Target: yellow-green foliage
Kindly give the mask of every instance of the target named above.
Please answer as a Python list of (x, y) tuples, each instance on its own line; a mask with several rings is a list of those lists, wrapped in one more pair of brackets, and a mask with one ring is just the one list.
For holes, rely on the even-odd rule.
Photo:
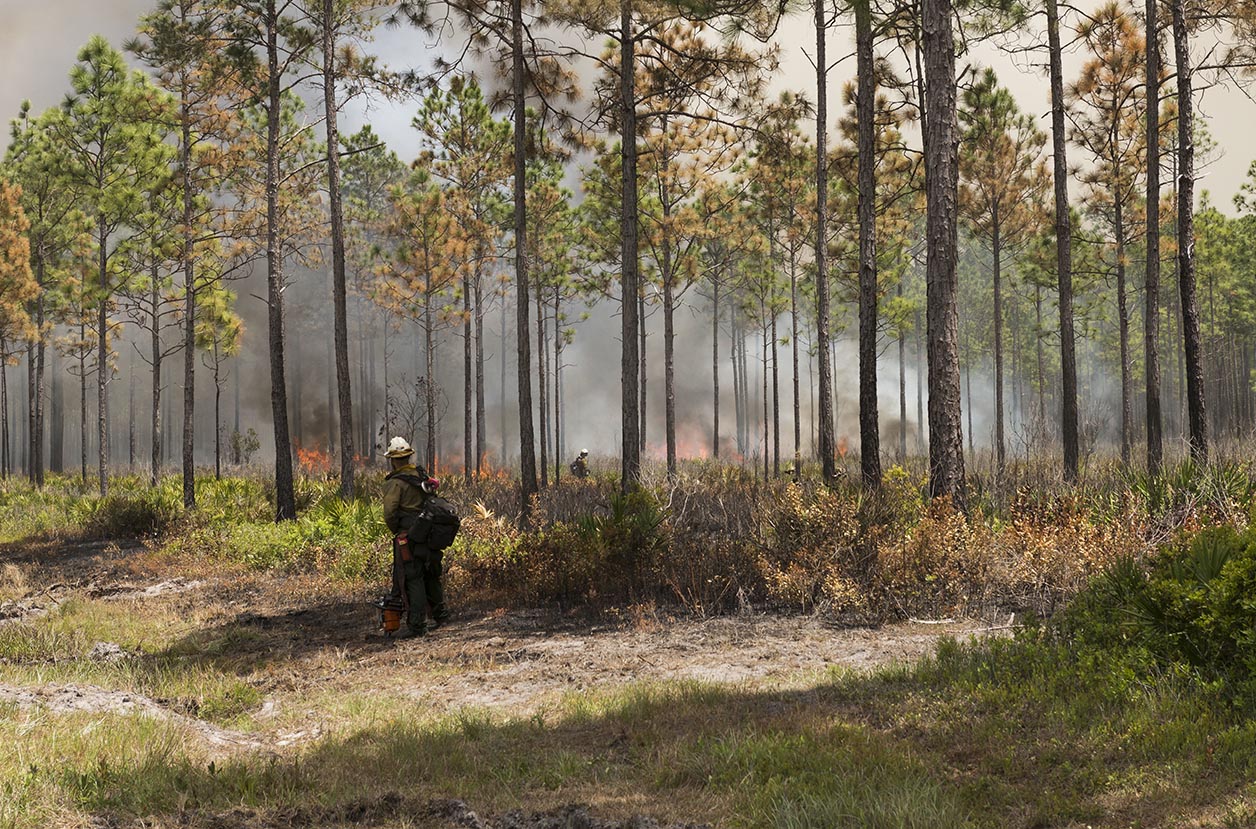
[[(872, 620), (1006, 609), (1049, 613), (1117, 557), (1140, 555), (1173, 528), (1203, 526), (1220, 521), (1244, 521), (1256, 487), (1248, 466), (1176, 467), (1155, 478), (1095, 471), (1081, 487), (1048, 482), (977, 481), (967, 514), (924, 499), (928, 482), (902, 467), (890, 468), (879, 491), (868, 493), (847, 485), (824, 487), (810, 474), (797, 483), (783, 479), (762, 480), (740, 467), (693, 463), (672, 480), (662, 476), (623, 496), (612, 478), (564, 479), (536, 495), (528, 522), (519, 521), (519, 485), (500, 473), (467, 483), (459, 476), (446, 476), (442, 490), (463, 512), (463, 533), (446, 555), (449, 587), (464, 601), (497, 605), (677, 603), (701, 613), (747, 604), (808, 611), (820, 608), (847, 618)], [(153, 537), (169, 550), (233, 559), (257, 568), (300, 568), (354, 581), (386, 582), (392, 555), (378, 506), (383, 474), (362, 474), (355, 502), (341, 502), (333, 479), (300, 478), (297, 521), (274, 524), (271, 483), (259, 476), (199, 481), (196, 511), (184, 514), (178, 478), (167, 478), (152, 488), (140, 477), (116, 477), (106, 500), (83, 491), (76, 479), (54, 476), (41, 492), (14, 479), (0, 484), (0, 539), (38, 534)]]

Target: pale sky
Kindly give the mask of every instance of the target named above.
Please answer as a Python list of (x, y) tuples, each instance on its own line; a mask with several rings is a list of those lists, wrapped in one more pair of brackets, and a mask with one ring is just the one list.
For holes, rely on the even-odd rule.
[[(133, 33), (139, 16), (155, 6), (155, 0), (0, 0), (0, 120), (7, 124), (24, 98), (30, 98), (36, 111), (57, 104), (68, 88), (68, 73), (78, 50), (94, 32), (103, 34), (117, 47)], [(1221, 157), (1205, 170), (1197, 189), (1211, 191), (1214, 203), (1232, 213), (1231, 199), (1246, 176), (1249, 164), (1256, 158), (1256, 104), (1239, 90), (1216, 88), (1208, 91), (1197, 109), (1218, 143)], [(973, 59), (994, 66), (1002, 83), (1012, 90), (1024, 110), (1041, 116), (1041, 127), (1049, 131), (1048, 88), (1045, 77), (1030, 67), (1017, 64), (989, 44), (980, 49)], [(774, 86), (814, 93), (814, 72), (805, 53), (813, 52), (814, 36), (805, 15), (787, 22), (782, 38), (782, 68)], [(413, 108), (381, 105), (368, 115), (376, 130), (407, 161), (415, 154), (415, 136), (409, 125)], [(425, 38), (412, 31), (402, 29), (382, 32), (375, 45), (390, 65), (422, 63), (428, 46)], [(829, 111), (836, 112), (836, 97), (843, 81), (853, 73), (853, 59), (838, 64), (830, 81), (833, 92)], [(830, 36), (829, 54), (837, 57), (849, 52), (849, 28), (841, 28)], [(346, 131), (356, 130), (368, 117), (359, 111), (348, 113), (343, 126)], [(1082, 57), (1074, 55), (1066, 59), (1065, 79), (1076, 73)], [(1070, 164), (1082, 163), (1081, 153), (1070, 146)], [(1072, 182), (1069, 193), (1076, 194), (1080, 187)]]

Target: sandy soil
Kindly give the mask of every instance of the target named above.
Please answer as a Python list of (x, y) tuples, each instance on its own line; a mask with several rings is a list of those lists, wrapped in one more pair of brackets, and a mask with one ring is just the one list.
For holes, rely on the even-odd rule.
[[(133, 544), (29, 545), (0, 547), (0, 607), (0, 625), (38, 617), (74, 596), (153, 607), (163, 605), (205, 621), (190, 637), (202, 642), (232, 634), (231, 667), (259, 678), (266, 698), (254, 720), (282, 722), (286, 707), (300, 706), (303, 692), (314, 689), (370, 692), (381, 688), (413, 695), (432, 711), (480, 706), (508, 716), (528, 715), (571, 691), (605, 689), (642, 681), (689, 679), (755, 688), (799, 687), (813, 682), (832, 668), (863, 670), (926, 655), (941, 636), (988, 635), (1005, 627), (970, 621), (916, 622), (872, 629), (835, 627), (819, 616), (786, 616), (755, 613), (704, 619), (633, 612), (591, 619), (541, 610), (514, 613), (459, 610), (454, 596), (452, 623), (419, 639), (396, 641), (381, 638), (371, 594), (352, 592), (310, 576), (251, 573), (206, 562), (173, 561)], [(87, 685), (8, 686), (0, 682), (0, 702), (54, 711), (104, 711), (145, 714), (184, 724), (214, 751), (277, 752), (318, 738), (326, 727), (311, 710), (299, 731), (275, 729), (245, 734), (223, 729), (181, 712), (171, 702)], [(207, 825), (253, 828), (274, 825), (392, 825), (399, 809), (422, 827), (641, 827), (658, 825), (645, 819), (621, 824), (598, 822), (576, 806), (564, 814), (477, 816), (461, 802), (402, 803), (385, 800), (360, 806), (360, 814), (292, 815), (290, 823), (275, 823), (284, 816), (232, 813), (215, 816)], [(112, 642), (95, 643), (86, 657), (108, 661), (138, 658)]]

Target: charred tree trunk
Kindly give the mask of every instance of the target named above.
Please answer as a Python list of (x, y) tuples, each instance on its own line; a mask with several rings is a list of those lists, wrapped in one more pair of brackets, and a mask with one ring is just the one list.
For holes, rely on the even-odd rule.
[(962, 509), (965, 501), (965, 480), (959, 378), (957, 287), (957, 249), (958, 179), (955, 56), (952, 27), (953, 10), (950, 0), (924, 0), (923, 7), (924, 52), (927, 83), (925, 108), (928, 112), (926, 154), (927, 240), (927, 307), (929, 386), (930, 496), (947, 496)]
[[(353, 413), (348, 344), (347, 296), (343, 210), (340, 186), (339, 145), (335, 88), (336, 77), (335, 54), (336, 41), (333, 22), (336, 9), (336, 0), (323, 0), (322, 8), (323, 22), (322, 41), (323, 63), (322, 68), (328, 169), (329, 211), (332, 251), (335, 365), (340, 452), (340, 482), (339, 493), (342, 499), (351, 500), (354, 495), (354, 456)], [(363, 389), (364, 400), (370, 389)]]
[(621, 143), (621, 178), (622, 198), (621, 221), (621, 344), (622, 434), (621, 491), (627, 492), (635, 487), (640, 477), (640, 405), (638, 393), (641, 355), (637, 345), (639, 281), (638, 262), (637, 121), (636, 115), (635, 54), (631, 0), (620, 0), (620, 40), (619, 104)]
[(292, 446), (289, 430), (285, 361), (285, 342), (283, 296), (284, 283), (283, 258), (279, 237), (279, 206), (280, 172), (279, 168), (281, 96), (278, 43), (278, 17), (275, 0), (268, 0), (266, 33), (267, 49), (267, 163), (265, 184), (267, 205), (266, 234), (268, 321), (268, 338), (270, 350), (271, 397), (275, 459), (276, 521), (294, 520), (296, 516)]
[[(537, 492), (537, 472), (532, 414), (533, 408), (530, 368), (531, 364), (529, 305), (530, 292), (528, 264), (526, 192), (527, 132), (523, 40), (522, 0), (511, 0), (512, 58), (512, 100), (514, 111), (513, 149), (514, 153), (514, 208), (513, 213), (516, 251), (515, 264), (517, 311), (518, 386), (517, 393), (519, 420), (521, 495), (520, 516), (523, 521), (530, 515), (533, 495)], [(632, 72), (622, 73), (631, 78)], [(635, 220), (635, 204), (632, 213)]]
[(1194, 183), (1193, 72), (1184, 0), (1175, 0), (1171, 4), (1176, 55), (1178, 116), (1178, 176), (1177, 199), (1178, 248), (1178, 278), (1182, 312), (1183, 344), (1186, 372), (1187, 405), (1191, 456), (1196, 463), (1203, 464), (1208, 461), (1208, 429), (1198, 303), (1196, 293), (1193, 210)]
[(1064, 474), (1067, 481), (1076, 482), (1079, 472), (1079, 445), (1077, 387), (1073, 311), (1071, 228), (1067, 190), (1066, 140), (1058, 0), (1048, 0), (1047, 9), (1050, 61), (1056, 245), (1061, 347), (1062, 426)]
[(854, 3), (858, 86), (857, 111), (858, 135), (859, 309), (859, 404), (861, 481), (865, 489), (878, 488), (881, 481), (877, 376), (877, 355), (878, 280), (876, 256), (876, 159), (874, 111), (876, 88), (873, 49), (872, 15), (870, 0), (858, 0)]

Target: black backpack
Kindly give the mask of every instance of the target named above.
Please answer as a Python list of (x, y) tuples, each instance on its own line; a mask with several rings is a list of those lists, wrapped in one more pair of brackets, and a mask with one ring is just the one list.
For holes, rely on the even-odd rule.
[(460, 528), (460, 518), (454, 505), (440, 496), (433, 494), (427, 496), (423, 505), (408, 531), (408, 537), (412, 543), (424, 546), (432, 551), (442, 551), (451, 545), (457, 536)]

